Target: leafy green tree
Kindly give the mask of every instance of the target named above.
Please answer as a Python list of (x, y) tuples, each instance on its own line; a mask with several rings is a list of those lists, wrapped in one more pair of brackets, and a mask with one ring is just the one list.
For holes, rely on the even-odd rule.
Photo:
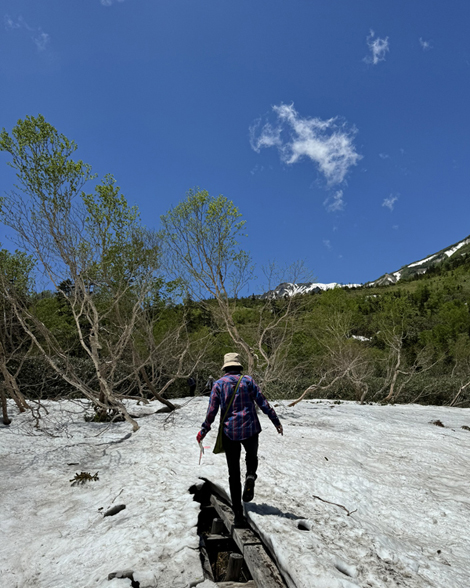
[[(294, 316), (300, 305), (298, 299), (290, 298), (276, 302), (268, 299), (257, 303), (253, 321), (248, 324), (240, 318), (247, 313), (239, 296), (253, 275), (253, 267), (249, 253), (241, 247), (240, 240), (245, 237), (245, 223), (237, 207), (224, 196), (212, 197), (206, 190), (190, 190), (185, 200), (161, 217), (162, 230), (160, 234), (165, 247), (164, 262), (171, 278), (181, 280), (188, 295), (199, 303), (212, 317), (217, 330), (228, 334), (232, 343), (246, 359), (248, 373), (256, 376), (263, 388), (278, 380), (282, 372), (287, 379), (288, 351), (293, 339)], [(272, 264), (267, 270), (267, 276), (284, 276), (286, 282), (288, 273), (299, 276), (303, 270), (302, 264), (294, 264), (279, 271)]]
[[(253, 374), (254, 356), (250, 344), (243, 338), (233, 318), (233, 314), (240, 291), (250, 278), (253, 271), (249, 254), (240, 247), (238, 240), (245, 235), (244, 231), (245, 221), (241, 220), (241, 214), (235, 205), (224, 196), (212, 197), (206, 190), (190, 190), (185, 200), (161, 217), (162, 230), (161, 235), (165, 248), (165, 260), (166, 268), (172, 278), (182, 280), (186, 290), (195, 300), (203, 301), (208, 298), (215, 299), (217, 306), (215, 314), (219, 323), (223, 324), (235, 345), (243, 350), (248, 362), (248, 371)], [(209, 308), (214, 313), (214, 307)]]
[(470, 314), (467, 305), (462, 301), (458, 299), (442, 302), (435, 310), (431, 319), (432, 325), (430, 329), (422, 331), (420, 337), (422, 341), (433, 345), (442, 352), (449, 353), (453, 345), (460, 334), (468, 333), (470, 329)]
[[(122, 374), (121, 367), (131, 355), (134, 327), (147, 302), (162, 285), (159, 275), (160, 251), (156, 235), (141, 226), (137, 208), (129, 206), (112, 176), (108, 175), (96, 187), (94, 193), (85, 193), (83, 188), (93, 177), (90, 165), (71, 159), (77, 147), (40, 116), (20, 120), (10, 134), (4, 130), (0, 136), (0, 149), (10, 154), (12, 167), (16, 170), (18, 182), (13, 191), (2, 202), (1, 219), (15, 231), (18, 243), (23, 250), (34, 255), (58, 294), (69, 307), (81, 347), (93, 364), (99, 389), (95, 390), (79, 377), (58, 339), (26, 306), (14, 302), (16, 312), (24, 328), (55, 370), (72, 385), (91, 400), (103, 412), (119, 412), (137, 429), (138, 425), (130, 416), (116, 391), (130, 385), (132, 374)], [(141, 366), (130, 365), (131, 372), (138, 371)]]

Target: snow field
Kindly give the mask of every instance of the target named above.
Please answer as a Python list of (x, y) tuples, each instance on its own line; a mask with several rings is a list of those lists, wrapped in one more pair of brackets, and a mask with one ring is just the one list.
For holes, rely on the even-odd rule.
[[(274, 403), (286, 434), (281, 438), (266, 417), (261, 414), (260, 463), (254, 501), (246, 505), (247, 516), (277, 560), (289, 588), (419, 587), (468, 588), (470, 491), (468, 483), (470, 432), (460, 427), (470, 424), (470, 410), (443, 407), (358, 405), (354, 403), (334, 404), (328, 401), (308, 401), (289, 409), (286, 402)], [(153, 414), (158, 405), (130, 406), (131, 414), (149, 414), (138, 421), (142, 429), (130, 436), (127, 423), (108, 425), (84, 422), (81, 406), (69, 402), (47, 403), (49, 414), (41, 422), (42, 431), (35, 431), (30, 414), (17, 415), (14, 407), (10, 407), (14, 422), (8, 427), (0, 425), (1, 497), (2, 506), (0, 558), (1, 584), (13, 588), (120, 588), (132, 585), (128, 579), (106, 580), (109, 573), (130, 568), (142, 587), (209, 588), (214, 585), (202, 577), (196, 528), (199, 506), (187, 490), (203, 476), (228, 493), (225, 456), (211, 454), (217, 431), (211, 431), (203, 443), (207, 448), (200, 465), (195, 436), (206, 414), (207, 398), (177, 401), (183, 407), (174, 414)], [(79, 471), (99, 472), (99, 481), (72, 487), (69, 481)], [(126, 509), (114, 516), (104, 518), (102, 513), (116, 504), (126, 504)], [(439, 418), (446, 427), (430, 424)]]

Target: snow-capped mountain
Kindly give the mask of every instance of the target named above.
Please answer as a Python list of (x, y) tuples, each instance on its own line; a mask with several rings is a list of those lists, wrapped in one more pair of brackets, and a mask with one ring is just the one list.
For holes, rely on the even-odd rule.
[(387, 285), (393, 284), (404, 278), (408, 278), (425, 273), (428, 269), (452, 258), (452, 259), (470, 254), (470, 235), (467, 238), (440, 251), (423, 259), (404, 266), (394, 272), (385, 274), (376, 280), (367, 284), (368, 286)]
[[(466, 255), (470, 255), (470, 235), (463, 240), (425, 258), (401, 267), (399, 270), (391, 273), (386, 273), (375, 281), (369, 282), (364, 285), (371, 286), (390, 285), (395, 283), (404, 278), (408, 278), (425, 273), (428, 269), (452, 258), (454, 259)], [(273, 290), (272, 289), (259, 297), (263, 299), (297, 295), (299, 294), (316, 293), (337, 287), (346, 288), (351, 288), (363, 286), (360, 284), (341, 284), (334, 282), (329, 284), (317, 283), (300, 283), (296, 284), (288, 283), (282, 283)]]
[(352, 288), (361, 286), (361, 284), (339, 284), (334, 282), (329, 284), (317, 283), (303, 283), (295, 284), (294, 283), (282, 283), (273, 290), (271, 290), (260, 296), (261, 299), (280, 298), (286, 296), (291, 296), (300, 294), (315, 293), (339, 287), (345, 287)]

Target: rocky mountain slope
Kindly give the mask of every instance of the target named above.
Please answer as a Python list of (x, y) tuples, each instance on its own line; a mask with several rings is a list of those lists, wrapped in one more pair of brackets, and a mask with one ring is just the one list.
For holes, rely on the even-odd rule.
[[(444, 262), (465, 256), (470, 254), (470, 235), (464, 239), (425, 258), (411, 263), (402, 267), (398, 270), (391, 273), (386, 273), (374, 281), (364, 284), (367, 286), (378, 286), (394, 284), (403, 279), (409, 279), (427, 272), (430, 268), (441, 264)], [(362, 284), (339, 284), (334, 282), (329, 284), (317, 283), (300, 283), (296, 284), (288, 283), (282, 283), (273, 290), (271, 290), (260, 296), (260, 298), (279, 298), (285, 296), (290, 296), (300, 294), (314, 293), (338, 287), (345, 287), (349, 288), (360, 287)]]
[(361, 284), (339, 284), (335, 282), (326, 284), (313, 282), (307, 283), (300, 283), (296, 284), (284, 282), (280, 284), (273, 290), (267, 292), (259, 297), (263, 299), (272, 298), (280, 298), (286, 296), (291, 296), (300, 294), (315, 293), (335, 288), (336, 287), (345, 287), (352, 288), (361, 286)]
[(403, 266), (398, 270), (394, 272), (385, 274), (376, 280), (367, 284), (368, 286), (387, 285), (393, 284), (404, 278), (411, 278), (427, 272), (430, 268), (441, 264), (446, 261), (470, 254), (470, 235), (463, 240), (425, 258), (407, 265)]

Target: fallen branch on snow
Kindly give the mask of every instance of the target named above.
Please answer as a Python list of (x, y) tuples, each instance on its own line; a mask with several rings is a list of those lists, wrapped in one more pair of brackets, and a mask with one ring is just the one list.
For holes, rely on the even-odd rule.
[(350, 511), (345, 507), (342, 505), (332, 502), (325, 500), (318, 496), (314, 495), (312, 495), (312, 497), (320, 500), (326, 503), (332, 504), (342, 508), (343, 509), (347, 512), (347, 516), (349, 516), (352, 514), (357, 511), (357, 509)]

